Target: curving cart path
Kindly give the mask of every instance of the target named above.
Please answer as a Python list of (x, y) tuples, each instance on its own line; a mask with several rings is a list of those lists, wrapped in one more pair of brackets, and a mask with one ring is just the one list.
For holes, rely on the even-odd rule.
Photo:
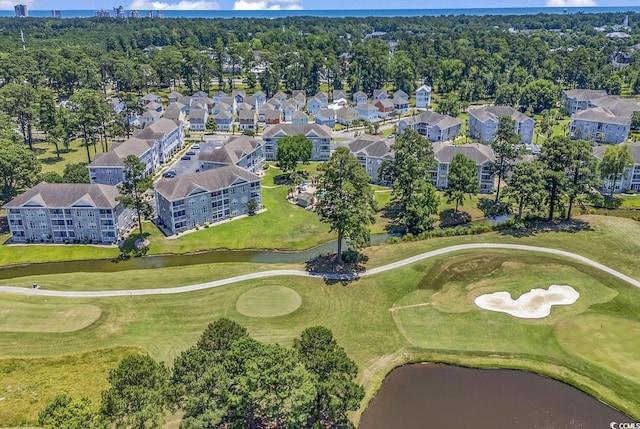
[(104, 297), (139, 296), (148, 295), (162, 295), (183, 293), (208, 289), (243, 281), (279, 276), (296, 276), (316, 278), (331, 280), (352, 280), (399, 268), (422, 260), (449, 253), (466, 250), (489, 249), (503, 249), (531, 251), (556, 255), (576, 260), (601, 270), (634, 286), (640, 288), (640, 281), (635, 279), (597, 262), (577, 254), (557, 249), (534, 246), (513, 244), (482, 243), (451, 246), (427, 252), (357, 274), (332, 274), (312, 273), (300, 270), (272, 270), (237, 276), (209, 282), (178, 287), (124, 290), (86, 291), (68, 291), (39, 289), (11, 286), (0, 286), (0, 293), (12, 293), (26, 295), (75, 298)]

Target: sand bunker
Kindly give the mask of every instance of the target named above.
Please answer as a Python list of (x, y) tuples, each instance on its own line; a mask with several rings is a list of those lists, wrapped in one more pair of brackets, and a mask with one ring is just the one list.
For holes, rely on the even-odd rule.
[(566, 285), (550, 285), (549, 289), (535, 288), (528, 292), (522, 295), (518, 299), (513, 300), (509, 292), (502, 291), (478, 296), (475, 300), (475, 304), (482, 309), (498, 312), (503, 312), (519, 318), (543, 318), (549, 316), (552, 305), (567, 305), (575, 303), (580, 295), (572, 286)]

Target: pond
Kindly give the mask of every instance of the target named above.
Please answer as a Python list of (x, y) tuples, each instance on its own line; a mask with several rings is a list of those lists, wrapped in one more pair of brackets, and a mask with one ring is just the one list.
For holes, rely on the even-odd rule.
[(380, 390), (371, 402), (361, 418), (359, 429), (379, 429), (400, 428), (404, 429), (447, 428), (501, 429), (506, 428), (559, 428), (602, 429), (612, 427), (611, 422), (626, 423), (634, 421), (623, 414), (581, 391), (561, 382), (524, 371), (496, 369), (476, 369), (436, 364), (413, 364), (394, 369), (385, 379)]
[[(28, 276), (77, 272), (115, 272), (129, 270), (148, 269), (216, 263), (240, 263), (244, 262), (263, 263), (303, 263), (317, 256), (330, 253), (334, 253), (337, 249), (337, 241), (333, 241), (305, 251), (289, 252), (250, 250), (213, 250), (199, 253), (176, 255), (163, 255), (139, 257), (134, 257), (124, 260), (99, 259), (95, 260), (69, 261), (12, 265), (0, 267), (0, 279), (7, 279)], [(371, 235), (371, 244), (377, 244), (385, 242), (390, 236), (386, 234)]]

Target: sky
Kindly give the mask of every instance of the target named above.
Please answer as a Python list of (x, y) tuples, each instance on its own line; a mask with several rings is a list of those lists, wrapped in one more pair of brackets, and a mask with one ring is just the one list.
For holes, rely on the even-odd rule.
[(51, 9), (72, 10), (97, 10), (103, 8), (109, 11), (112, 7), (121, 5), (127, 10), (279, 10), (296, 9), (300, 10), (339, 9), (416, 9), (474, 8), (483, 7), (499, 8), (504, 7), (585, 7), (598, 6), (602, 7), (617, 6), (640, 6), (640, 0), (494, 0), (490, 2), (478, 2), (478, 0), (398, 0), (391, 2), (387, 0), (361, 0), (357, 1), (331, 0), (0, 0), (0, 9), (7, 9), (12, 10), (14, 5), (18, 3), (25, 4), (32, 10), (47, 10)]

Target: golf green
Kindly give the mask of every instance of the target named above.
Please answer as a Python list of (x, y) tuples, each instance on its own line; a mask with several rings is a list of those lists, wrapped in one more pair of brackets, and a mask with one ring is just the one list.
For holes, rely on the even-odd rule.
[(262, 318), (282, 316), (293, 312), (300, 307), (302, 300), (301, 296), (295, 291), (287, 287), (281, 286), (265, 286), (248, 290), (239, 297), (236, 306), (237, 311), (245, 316)]

